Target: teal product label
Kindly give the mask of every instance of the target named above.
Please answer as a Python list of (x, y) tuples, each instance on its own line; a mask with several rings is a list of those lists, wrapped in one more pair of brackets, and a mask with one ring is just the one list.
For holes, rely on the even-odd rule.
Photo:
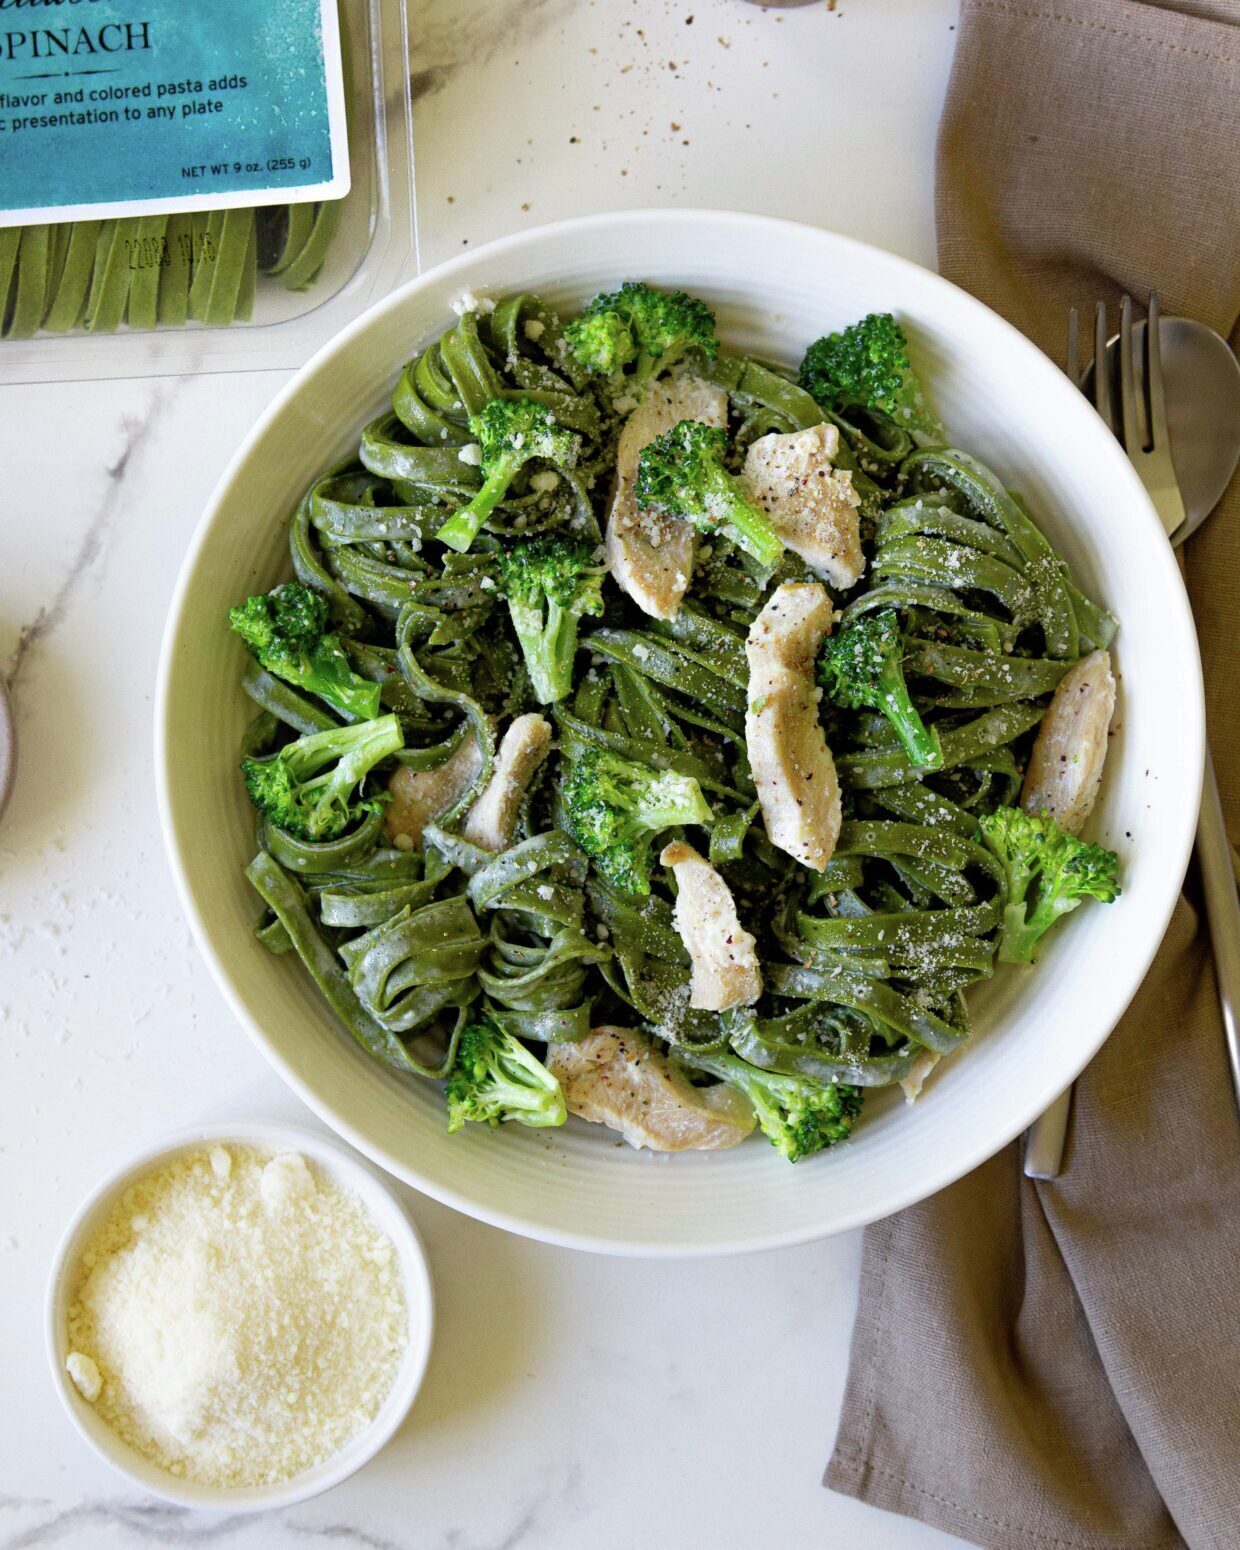
[(350, 184), (337, 0), (0, 0), (0, 226), (342, 198)]

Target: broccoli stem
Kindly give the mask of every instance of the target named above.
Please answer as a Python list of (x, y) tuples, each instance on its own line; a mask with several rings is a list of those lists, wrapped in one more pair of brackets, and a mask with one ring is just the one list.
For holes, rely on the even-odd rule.
[(714, 816), (696, 781), (689, 777), (665, 774), (661, 779), (635, 791), (630, 809), (638, 823), (653, 834), (665, 828), (689, 823), (706, 824)]
[(520, 465), (516, 460), (503, 460), (489, 475), (468, 505), (458, 510), (437, 533), (438, 540), (456, 551), (463, 553), (469, 550), (483, 525), (503, 499)]
[[(305, 781), (306, 788), (320, 793), (320, 806), (331, 806), (340, 801), (347, 802), (352, 789), (361, 783), (371, 768), (403, 747), (403, 735), (397, 718), (393, 715), (356, 727), (342, 730), (355, 734), (331, 768)], [(342, 741), (333, 734), (322, 734), (326, 738)]]
[(1040, 942), (1050, 928), (1064, 915), (1073, 911), (1081, 902), (1080, 897), (1051, 896), (1039, 899), (1031, 912), (1024, 901), (1017, 903), (1009, 902), (1005, 909), (1002, 935), (997, 956), (1002, 963), (1029, 964), (1034, 961)]
[(520, 644), (534, 694), (540, 704), (552, 704), (564, 698), (571, 690), (577, 643), (576, 617), (553, 598), (547, 597), (545, 621), (539, 608), (510, 602), (510, 615)]
[(367, 721), (376, 717), (381, 707), (381, 685), (354, 675), (347, 680), (340, 678), (328, 679), (312, 671), (303, 678), (301, 686), (331, 703), (344, 714), (358, 721)]
[(895, 396), (893, 407), (893, 418), (907, 430), (919, 447), (940, 447), (948, 444), (949, 440), (946, 430), (939, 418), (930, 408), (919, 380), (911, 368), (904, 369), (900, 388)]
[(546, 638), (548, 642), (546, 662), (535, 658), (535, 670), (530, 673), (540, 703), (552, 703), (567, 696), (572, 690), (572, 678), (578, 643), (578, 623), (576, 615), (563, 607), (555, 598), (549, 599)]
[(937, 731), (927, 727), (911, 701), (898, 659), (891, 659), (879, 676), (879, 706), (891, 722), (912, 764), (927, 770), (941, 769), (943, 762), (943, 752)]
[(1007, 903), (1004, 912), (1002, 933), (997, 954), (997, 961), (1014, 964), (1031, 964), (1033, 959), (1041, 932), (1034, 932), (1029, 925), (1025, 903)]
[(784, 551), (783, 543), (774, 530), (757, 509), (742, 501), (733, 501), (730, 506), (727, 523), (740, 547), (753, 557), (763, 568), (770, 569), (777, 565)]

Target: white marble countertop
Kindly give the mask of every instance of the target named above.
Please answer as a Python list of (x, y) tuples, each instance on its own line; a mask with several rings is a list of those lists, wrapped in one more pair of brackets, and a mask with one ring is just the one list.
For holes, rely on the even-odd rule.
[[(0, 388), (0, 665), (14, 693), (22, 759), (14, 800), (0, 827), (0, 1365), (0, 1548), (209, 1544), (281, 1550), (312, 1543), (477, 1550), (817, 1544), (872, 1550), (926, 1550), (959, 1542), (828, 1493), (819, 1486), (842, 1395), (861, 1241), (855, 1236), (754, 1258), (676, 1265), (604, 1260), (517, 1240), (407, 1193), (432, 1255), (440, 1331), (424, 1391), (398, 1438), (361, 1476), (278, 1520), (196, 1517), (144, 1500), (93, 1458), (67, 1425), (49, 1384), (40, 1325), (46, 1268), (63, 1224), (102, 1167), (137, 1140), (205, 1118), (256, 1114), (314, 1123), (232, 1022), (181, 922), (158, 831), (151, 769), (151, 704), (164, 612), (188, 537), (227, 457), (285, 378), (265, 374)], [(609, 207), (676, 202), (750, 209), (822, 223), (933, 264), (932, 141), (951, 56), (957, 0), (836, 0), (778, 13), (723, 0), (414, 0), (417, 154), (423, 263), (526, 225)]]

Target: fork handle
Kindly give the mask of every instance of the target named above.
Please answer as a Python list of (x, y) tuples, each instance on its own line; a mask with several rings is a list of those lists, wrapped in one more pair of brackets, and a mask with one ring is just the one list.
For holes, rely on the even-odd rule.
[(1213, 762), (1207, 745), (1205, 758), (1202, 799), (1197, 835), (1197, 849), (1228, 1057), (1238, 1100), (1240, 1096), (1240, 1035), (1237, 1018), (1240, 1001), (1240, 900)]
[(1073, 1090), (1070, 1085), (1031, 1125), (1026, 1136), (1024, 1160), (1024, 1172), (1027, 1177), (1038, 1179), (1057, 1178), (1061, 1170)]

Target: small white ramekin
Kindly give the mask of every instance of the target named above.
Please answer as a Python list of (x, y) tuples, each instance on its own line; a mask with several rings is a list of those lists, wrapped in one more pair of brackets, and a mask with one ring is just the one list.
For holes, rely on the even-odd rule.
[[(248, 1122), (187, 1129), (142, 1147), (102, 1180), (80, 1207), (63, 1236), (52, 1265), (46, 1304), (46, 1342), (55, 1387), (73, 1424), (95, 1452), (131, 1482), (155, 1496), (185, 1507), (239, 1513), (286, 1508), (329, 1490), (362, 1468), (385, 1446), (408, 1414), (425, 1373), (433, 1335), (433, 1296), (429, 1269), (419, 1236), (395, 1195), (370, 1167), (340, 1143), (310, 1131), (281, 1124)], [(407, 1349), (389, 1394), (371, 1424), (336, 1453), (288, 1481), (269, 1486), (230, 1489), (190, 1483), (169, 1474), (125, 1444), (78, 1393), (66, 1371), (68, 1310), (81, 1253), (119, 1195), (139, 1178), (178, 1153), (218, 1144), (303, 1153), (338, 1185), (358, 1195), (394, 1245), (402, 1273), (409, 1323)]]

